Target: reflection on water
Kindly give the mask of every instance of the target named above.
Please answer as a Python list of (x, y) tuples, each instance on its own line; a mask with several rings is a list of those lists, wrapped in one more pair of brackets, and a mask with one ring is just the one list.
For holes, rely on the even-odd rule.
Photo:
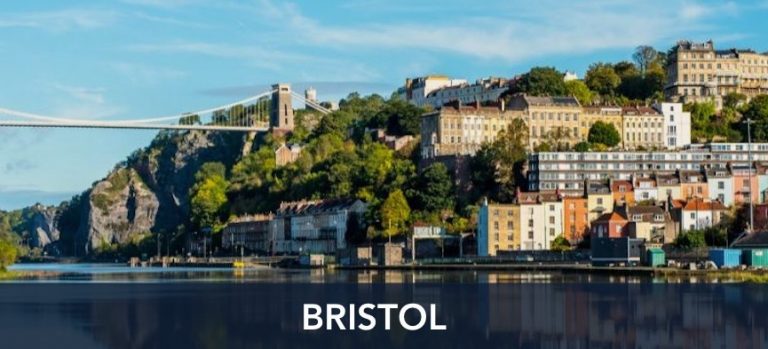
[[(374, 348), (378, 347), (467, 348), (524, 347), (591, 348), (623, 347), (666, 348), (768, 348), (768, 287), (748, 284), (671, 284), (638, 277), (604, 277), (550, 273), (460, 272), (366, 272), (309, 270), (250, 270), (237, 277), (232, 270), (126, 270), (119, 268), (114, 272), (84, 272), (71, 279), (58, 279), (54, 282), (20, 282), (0, 284), (0, 329), (5, 347), (202, 348)], [(439, 322), (447, 324), (447, 332), (409, 332), (397, 327), (387, 332), (379, 328), (369, 332), (301, 332), (301, 308), (304, 303), (437, 303)]]

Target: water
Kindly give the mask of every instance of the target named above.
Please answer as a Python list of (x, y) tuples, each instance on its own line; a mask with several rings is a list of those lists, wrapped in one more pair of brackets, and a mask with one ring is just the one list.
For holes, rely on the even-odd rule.
[[(230, 269), (130, 268), (120, 265), (18, 265), (15, 270), (57, 271), (63, 274), (32, 280), (0, 283), (0, 336), (3, 348), (69, 347), (88, 348), (376, 348), (380, 347), (451, 348), (539, 347), (560, 348), (656, 347), (673, 348), (768, 348), (768, 288), (762, 285), (735, 283), (724, 284), (670, 283), (647, 277), (601, 277), (584, 274), (526, 273), (497, 271), (405, 272), (396, 271), (378, 272), (264, 269), (236, 272)], [(446, 332), (407, 331), (396, 325), (389, 332), (379, 327), (371, 331), (302, 331), (302, 304), (361, 303), (437, 303), (439, 323), (447, 324)]]

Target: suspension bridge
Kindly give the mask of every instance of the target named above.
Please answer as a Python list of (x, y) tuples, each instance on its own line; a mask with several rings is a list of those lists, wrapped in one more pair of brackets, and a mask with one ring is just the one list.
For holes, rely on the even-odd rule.
[(0, 107), (0, 127), (63, 128), (99, 128), (122, 129), (181, 130), (195, 130), (249, 132), (266, 131), (270, 129), (279, 129), (288, 130), (293, 129), (293, 98), (322, 114), (327, 114), (332, 111), (316, 101), (313, 94), (302, 95), (291, 90), (290, 84), (274, 84), (272, 89), (235, 102), (196, 111), (164, 116), (142, 117), (118, 120), (98, 120), (85, 116), (77, 119), (38, 114)]

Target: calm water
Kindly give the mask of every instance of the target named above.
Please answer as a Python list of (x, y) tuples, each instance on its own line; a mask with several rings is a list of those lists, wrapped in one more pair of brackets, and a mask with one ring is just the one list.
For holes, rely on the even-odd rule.
[[(41, 270), (63, 272), (62, 276), (29, 281), (0, 283), (0, 348), (282, 348), (376, 348), (380, 347), (461, 348), (530, 347), (563, 348), (768, 348), (768, 289), (764, 285), (736, 284), (667, 283), (648, 278), (597, 277), (579, 274), (483, 272), (375, 272), (269, 269), (234, 272), (230, 269), (127, 268), (121, 265), (18, 265), (15, 270)], [(448, 325), (446, 332), (408, 331), (396, 326), (389, 332), (380, 327), (370, 331), (302, 331), (302, 304), (307, 303), (367, 303), (434, 303), (438, 305), (438, 322)]]

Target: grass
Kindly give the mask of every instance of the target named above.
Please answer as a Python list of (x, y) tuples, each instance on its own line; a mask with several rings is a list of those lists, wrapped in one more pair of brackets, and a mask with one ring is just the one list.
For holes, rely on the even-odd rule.
[(0, 281), (7, 280), (14, 280), (18, 279), (23, 276), (22, 273), (15, 271), (0, 270)]

